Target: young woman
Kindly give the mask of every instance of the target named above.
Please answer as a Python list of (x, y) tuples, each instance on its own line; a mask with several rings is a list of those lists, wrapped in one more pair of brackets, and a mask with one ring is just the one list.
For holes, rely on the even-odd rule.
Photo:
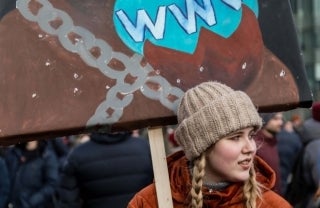
[[(275, 182), (275, 175), (273, 170), (261, 159), (255, 155), (257, 148), (254, 137), (256, 131), (261, 128), (262, 122), (260, 117), (250, 98), (243, 92), (234, 90), (223, 84), (216, 82), (205, 82), (187, 91), (182, 99), (177, 113), (178, 119), (178, 125), (175, 133), (175, 137), (181, 146), (183, 150), (168, 157), (169, 176), (174, 208), (183, 208), (187, 207), (198, 208), (212, 208), (216, 207), (223, 208), (287, 208), (291, 206), (288, 202), (271, 190)], [(129, 203), (128, 208), (152, 208), (157, 207), (155, 184), (152, 184), (140, 191)]]

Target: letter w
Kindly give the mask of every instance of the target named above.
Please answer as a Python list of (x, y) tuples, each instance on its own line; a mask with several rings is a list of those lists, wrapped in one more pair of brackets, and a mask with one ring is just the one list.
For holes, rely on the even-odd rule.
[(204, 0), (203, 3), (203, 7), (202, 7), (194, 0), (186, 0), (187, 15), (187, 19), (185, 17), (179, 8), (174, 4), (173, 4), (169, 6), (168, 7), (174, 15), (180, 24), (186, 31), (189, 34), (196, 32), (196, 20), (195, 13), (197, 13), (207, 24), (209, 26), (216, 24), (216, 20), (214, 14), (213, 7), (210, 0)]
[(158, 10), (157, 18), (156, 19), (155, 24), (153, 24), (145, 10), (138, 10), (137, 15), (137, 20), (136, 25), (132, 24), (132, 23), (127, 16), (122, 10), (117, 11), (116, 14), (122, 23), (124, 27), (133, 39), (133, 40), (137, 42), (141, 42), (144, 41), (144, 36), (145, 28), (148, 28), (150, 32), (151, 32), (155, 39), (162, 39), (164, 34), (165, 18), (166, 12), (166, 8), (165, 6), (161, 6)]

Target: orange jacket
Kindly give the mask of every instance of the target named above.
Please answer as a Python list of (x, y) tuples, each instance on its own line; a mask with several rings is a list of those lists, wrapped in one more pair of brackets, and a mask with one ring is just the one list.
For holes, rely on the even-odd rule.
[[(169, 175), (172, 195), (174, 208), (186, 208), (189, 204), (189, 193), (191, 186), (191, 177), (187, 159), (185, 158), (184, 153), (180, 151), (168, 157), (168, 161)], [(256, 156), (255, 161), (257, 172), (257, 179), (262, 185), (266, 187), (266, 190), (263, 190), (263, 201), (260, 208), (291, 208), (291, 205), (281, 197), (274, 192), (270, 190), (275, 185), (275, 175), (273, 171), (263, 160)], [(203, 208), (212, 208), (216, 207), (223, 208), (244, 208), (244, 203), (242, 191), (242, 183), (236, 183), (229, 186), (224, 190), (220, 191), (214, 191), (211, 193), (205, 188), (203, 188), (204, 202)], [(154, 183), (142, 189), (139, 193), (138, 192), (129, 203), (128, 208), (158, 208), (155, 185)]]

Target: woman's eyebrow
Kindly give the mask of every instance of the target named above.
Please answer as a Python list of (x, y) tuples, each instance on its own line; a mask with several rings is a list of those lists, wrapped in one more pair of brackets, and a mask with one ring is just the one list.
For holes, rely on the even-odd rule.
[[(235, 132), (230, 133), (232, 134), (227, 135), (227, 137), (229, 137), (237, 135), (243, 134), (246, 132), (243, 130), (239, 130)], [(248, 134), (252, 134), (255, 133), (254, 129), (250, 130)]]
[(243, 131), (236, 131), (238, 132), (234, 132), (226, 136), (226, 137), (230, 137), (243, 134)]

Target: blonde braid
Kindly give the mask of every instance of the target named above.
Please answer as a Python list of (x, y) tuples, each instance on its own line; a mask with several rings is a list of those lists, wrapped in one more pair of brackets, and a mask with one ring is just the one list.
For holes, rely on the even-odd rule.
[(202, 193), (203, 177), (205, 174), (205, 163), (206, 165), (205, 155), (203, 152), (200, 156), (193, 161), (193, 166), (192, 183), (192, 187), (190, 193), (192, 198), (191, 201), (191, 208), (202, 208), (203, 204), (203, 197)]
[(256, 174), (253, 166), (252, 166), (249, 173), (250, 175), (249, 180), (246, 181), (243, 188), (244, 197), (246, 201), (246, 208), (257, 208), (257, 202), (256, 204), (257, 198), (257, 197), (261, 199), (262, 198), (261, 189), (261, 185), (257, 182), (256, 178)]

